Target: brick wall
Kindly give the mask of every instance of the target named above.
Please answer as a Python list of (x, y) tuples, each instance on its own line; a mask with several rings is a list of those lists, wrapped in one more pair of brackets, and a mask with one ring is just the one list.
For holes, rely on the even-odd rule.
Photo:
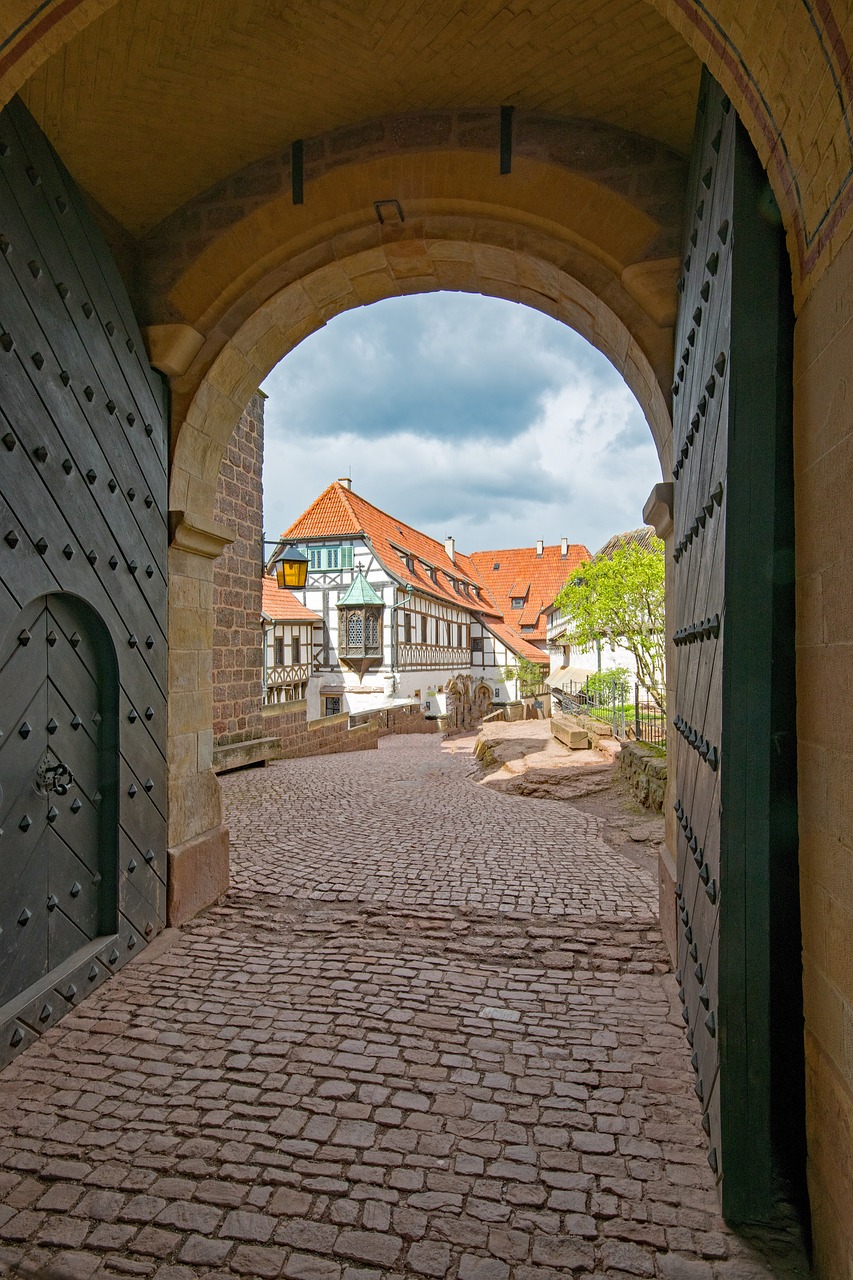
[(263, 534), (262, 485), (263, 444), (263, 393), (254, 394), (232, 435), (221, 466), (217, 484), (213, 519), (236, 533), (236, 539), (214, 564), (214, 594), (213, 677), (214, 694), (213, 725), (214, 747), (243, 742), (264, 735), (261, 711), (263, 678), (261, 548)]

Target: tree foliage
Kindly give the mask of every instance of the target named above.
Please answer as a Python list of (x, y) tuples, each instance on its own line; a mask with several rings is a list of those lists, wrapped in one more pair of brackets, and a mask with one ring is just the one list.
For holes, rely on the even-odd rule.
[[(588, 677), (583, 688), (584, 693), (600, 694), (604, 693), (608, 694), (612, 691), (614, 684), (626, 687), (633, 684), (633, 674), (627, 667), (617, 666), (594, 672)], [(633, 688), (630, 695), (633, 696)]]
[(611, 557), (601, 557), (584, 564), (576, 576), (563, 587), (555, 603), (568, 617), (565, 641), (582, 649), (596, 642), (607, 642), (630, 650), (636, 662), (638, 677), (659, 707), (665, 706), (665, 563), (663, 542), (653, 538), (651, 550), (630, 542), (618, 548)]

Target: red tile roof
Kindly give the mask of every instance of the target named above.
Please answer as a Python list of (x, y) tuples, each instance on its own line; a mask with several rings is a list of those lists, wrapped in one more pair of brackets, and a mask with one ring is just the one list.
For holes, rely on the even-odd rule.
[[(454, 588), (451, 579), (479, 589), (484, 585), (469, 556), (456, 552), (454, 561), (447, 554), (444, 544), (382, 511), (337, 481), (332, 483), (282, 535), (282, 539), (293, 542), (305, 540), (360, 535), (366, 537), (385, 568), (402, 583), (410, 583), (423, 593), (464, 608), (499, 617), (499, 611), (488, 588), (477, 593), (473, 588), (467, 594)], [(408, 553), (415, 565), (409, 570), (403, 557)], [(436, 570), (436, 581), (429, 576), (428, 566)]]
[(544, 652), (519, 634), (515, 629), (503, 622), (498, 622), (491, 619), (485, 619), (484, 626), (517, 655), (547, 667), (551, 664), (548, 654)]
[(275, 621), (322, 623), (322, 618), (304, 605), (288, 590), (279, 588), (275, 578), (265, 575), (263, 581), (262, 613)]
[[(529, 641), (546, 639), (546, 611), (566, 581), (578, 566), (591, 559), (588, 549), (580, 544), (568, 544), (566, 557), (562, 557), (560, 545), (545, 546), (540, 557), (534, 547), (515, 548), (473, 552), (470, 559), (480, 579), (493, 595), (507, 625), (516, 630), (523, 626), (531, 626), (535, 629), (524, 636)], [(525, 598), (523, 609), (512, 609), (512, 597)]]

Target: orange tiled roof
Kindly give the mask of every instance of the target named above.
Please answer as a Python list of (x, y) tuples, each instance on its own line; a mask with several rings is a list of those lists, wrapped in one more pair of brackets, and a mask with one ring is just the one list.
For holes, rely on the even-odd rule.
[(549, 666), (550, 660), (547, 654), (530, 642), (526, 637), (522, 637), (514, 628), (503, 622), (487, 619), (484, 626), (517, 655), (525, 658), (544, 666)]
[[(545, 546), (541, 556), (537, 555), (535, 546), (475, 552), (469, 558), (480, 579), (493, 596), (506, 624), (517, 632), (523, 626), (531, 626), (535, 629), (524, 636), (527, 641), (544, 641), (546, 637), (546, 612), (564, 584), (578, 566), (591, 559), (588, 549), (581, 544), (568, 544), (566, 557), (561, 556), (561, 545)], [(523, 609), (512, 609), (512, 597), (524, 597)]]
[[(337, 481), (332, 483), (282, 535), (282, 539), (293, 541), (361, 535), (367, 538), (380, 561), (393, 576), (423, 593), (464, 608), (489, 615), (501, 616), (494, 597), (472, 565), (472, 557), (456, 552), (454, 561), (447, 554), (444, 544), (382, 511)], [(454, 588), (451, 579), (479, 589), (479, 596), (473, 589), (467, 594)], [(413, 560), (413, 568), (409, 570), (403, 557), (407, 553)], [(431, 580), (427, 566), (436, 570), (436, 581)]]
[(322, 619), (304, 605), (288, 590), (279, 588), (274, 577), (265, 574), (263, 581), (262, 613), (275, 621), (321, 623)]

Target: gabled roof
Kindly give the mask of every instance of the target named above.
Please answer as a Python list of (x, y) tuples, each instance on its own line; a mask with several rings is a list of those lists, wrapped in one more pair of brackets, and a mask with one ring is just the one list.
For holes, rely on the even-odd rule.
[(644, 526), (637, 529), (614, 535), (604, 545), (595, 555), (595, 559), (606, 557), (610, 558), (620, 548), (635, 544), (643, 550), (652, 550), (656, 535), (654, 528), (650, 526)]
[(547, 654), (526, 639), (521, 637), (515, 629), (505, 623), (488, 619), (483, 622), (487, 629), (518, 656), (522, 657), (546, 667), (550, 665), (550, 660)]
[[(546, 639), (546, 612), (566, 581), (580, 565), (591, 559), (588, 549), (581, 544), (568, 544), (566, 557), (562, 556), (560, 544), (545, 546), (539, 556), (535, 546), (473, 552), (470, 558), (475, 571), (494, 597), (507, 625), (514, 629), (527, 625), (535, 628), (526, 638), (542, 641)], [(512, 598), (525, 598), (524, 609), (512, 609)]]
[[(282, 535), (282, 541), (297, 542), (342, 537), (363, 536), (369, 541), (377, 557), (391, 576), (405, 583), (410, 583), (421, 592), (465, 608), (491, 615), (500, 615), (495, 600), (472, 563), (471, 557), (456, 552), (454, 561), (450, 559), (442, 543), (381, 510), (335, 480)], [(467, 593), (454, 587), (453, 580), (469, 584)], [(408, 554), (414, 566), (409, 569), (405, 559)], [(429, 575), (429, 567), (435, 571), (435, 580)]]
[(274, 621), (291, 622), (309, 622), (321, 624), (323, 619), (304, 605), (288, 590), (279, 588), (275, 578), (265, 574), (263, 579), (262, 612), (266, 617)]
[(306, 510), (282, 535), (282, 539), (291, 540), (305, 538), (339, 536), (364, 533), (363, 524), (356, 514), (351, 499), (355, 496), (337, 481), (328, 486)]
[(359, 569), (345, 594), (337, 603), (337, 608), (355, 606), (382, 606), (384, 602), (382, 598), (368, 582), (363, 572)]

